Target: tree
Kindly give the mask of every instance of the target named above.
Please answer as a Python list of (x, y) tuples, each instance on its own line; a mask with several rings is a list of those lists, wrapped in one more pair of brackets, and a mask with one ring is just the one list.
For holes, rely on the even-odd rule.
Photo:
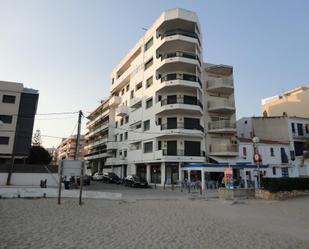
[(33, 147), (34, 146), (39, 146), (39, 148), (42, 144), (41, 133), (39, 129), (38, 128), (34, 134), (32, 142)]
[(51, 161), (52, 158), (49, 153), (46, 149), (40, 146), (34, 146), (34, 144), (31, 148), (30, 152), (29, 157), (28, 159), (30, 164), (46, 164), (48, 165)]

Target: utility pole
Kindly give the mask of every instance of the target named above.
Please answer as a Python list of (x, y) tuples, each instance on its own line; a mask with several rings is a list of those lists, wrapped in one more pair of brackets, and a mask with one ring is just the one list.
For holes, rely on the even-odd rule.
[(76, 144), (76, 148), (75, 153), (74, 160), (77, 160), (79, 158), (80, 140), (81, 123), (82, 116), (83, 114), (81, 110), (79, 111), (78, 120), (78, 128), (77, 133)]

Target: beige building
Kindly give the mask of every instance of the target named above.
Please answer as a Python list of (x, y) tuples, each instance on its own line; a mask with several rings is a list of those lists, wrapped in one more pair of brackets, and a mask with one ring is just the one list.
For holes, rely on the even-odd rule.
[[(58, 163), (62, 160), (73, 160), (75, 155), (76, 149), (76, 135), (74, 135), (67, 138), (62, 139), (62, 141), (58, 147), (57, 146), (56, 153), (57, 163)], [(84, 158), (84, 151), (85, 141), (84, 136), (81, 135), (80, 138), (79, 154), (78, 159), (83, 160)]]
[(266, 116), (295, 116), (300, 117), (309, 118), (309, 86), (299, 87), (285, 92), (281, 95), (271, 97), (262, 99), (261, 106), (262, 115)]

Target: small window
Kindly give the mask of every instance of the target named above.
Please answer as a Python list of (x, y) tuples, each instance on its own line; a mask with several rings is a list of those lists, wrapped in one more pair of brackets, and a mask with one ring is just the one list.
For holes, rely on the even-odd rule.
[(112, 78), (112, 86), (114, 83), (114, 78)]
[(142, 88), (142, 82), (141, 82), (137, 84), (136, 87), (136, 91), (137, 91)]
[(9, 143), (9, 137), (0, 136), (0, 145), (8, 145)]
[(162, 118), (158, 118), (157, 125), (161, 125), (162, 123)]
[(282, 172), (282, 177), (289, 177), (289, 172), (287, 167), (283, 167), (285, 168), (281, 168)]
[(123, 141), (123, 134), (120, 134), (120, 141)]
[(147, 70), (151, 65), (152, 67), (153, 62), (153, 58), (152, 58), (146, 62), (144, 68), (144, 70)]
[(150, 108), (151, 106), (152, 108), (153, 102), (153, 98), (151, 98), (147, 100), (146, 103), (146, 109)]
[(147, 51), (153, 44), (153, 37), (149, 39), (146, 43), (144, 47), (144, 50)]
[(130, 88), (129, 83), (126, 87), (126, 92), (128, 92)]
[(115, 141), (116, 143), (118, 139), (118, 135), (115, 135)]
[(145, 131), (150, 130), (150, 120), (146, 120), (148, 121), (144, 121), (143, 125), (144, 124), (143, 126), (145, 128), (143, 130)]
[(274, 154), (274, 150), (271, 146), (270, 151), (271, 158), (272, 157), (276, 156)]
[(162, 148), (162, 141), (160, 140), (159, 139), (158, 144), (157, 150), (161, 150)]
[(243, 157), (246, 158), (247, 156), (247, 148), (245, 147), (243, 147)]
[(125, 119), (125, 123), (128, 123), (129, 121), (129, 116), (126, 116)]
[(291, 123), (292, 129), (292, 133), (295, 133), (295, 123)]
[(6, 124), (11, 124), (12, 122), (12, 116), (10, 115), (0, 115), (0, 121), (1, 121)]
[(123, 118), (121, 118), (120, 123), (121, 127), (123, 124)]
[(125, 132), (124, 139), (125, 140), (129, 139), (128, 138), (128, 132)]
[(136, 125), (135, 129), (140, 129), (141, 127), (141, 123), (137, 124), (139, 125)]
[(153, 83), (153, 76), (152, 76), (146, 80), (146, 88), (149, 88)]
[(119, 154), (120, 158), (122, 155), (122, 151), (120, 149)]
[(10, 103), (14, 104), (16, 99), (16, 96), (10, 95), (3, 95), (3, 97), (2, 102), (5, 103)]
[(124, 156), (126, 159), (127, 155), (127, 150), (122, 151), (124, 152)]
[(144, 143), (144, 153), (151, 153), (153, 150), (153, 142), (148, 142)]
[(125, 89), (123, 87), (121, 94), (122, 95), (124, 95), (125, 91)]
[(274, 167), (273, 166), (272, 171), (273, 175), (276, 175), (276, 168)]
[(118, 128), (118, 121), (116, 121), (115, 124), (115, 128)]
[(306, 123), (305, 128), (306, 134), (309, 134), (309, 125), (307, 124)]
[(130, 94), (130, 98), (133, 99), (134, 97), (134, 90), (131, 90)]

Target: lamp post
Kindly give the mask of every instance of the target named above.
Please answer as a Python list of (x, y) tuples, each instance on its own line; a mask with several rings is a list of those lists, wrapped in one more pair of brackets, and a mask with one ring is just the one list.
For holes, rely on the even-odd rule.
[(260, 170), (259, 165), (260, 167), (260, 162), (261, 158), (259, 153), (258, 152), (258, 144), (260, 141), (259, 137), (253, 137), (252, 142), (253, 140), (254, 154), (253, 159), (257, 166), (257, 174), (258, 172), (257, 179), (257, 187), (259, 190), (260, 186)]

